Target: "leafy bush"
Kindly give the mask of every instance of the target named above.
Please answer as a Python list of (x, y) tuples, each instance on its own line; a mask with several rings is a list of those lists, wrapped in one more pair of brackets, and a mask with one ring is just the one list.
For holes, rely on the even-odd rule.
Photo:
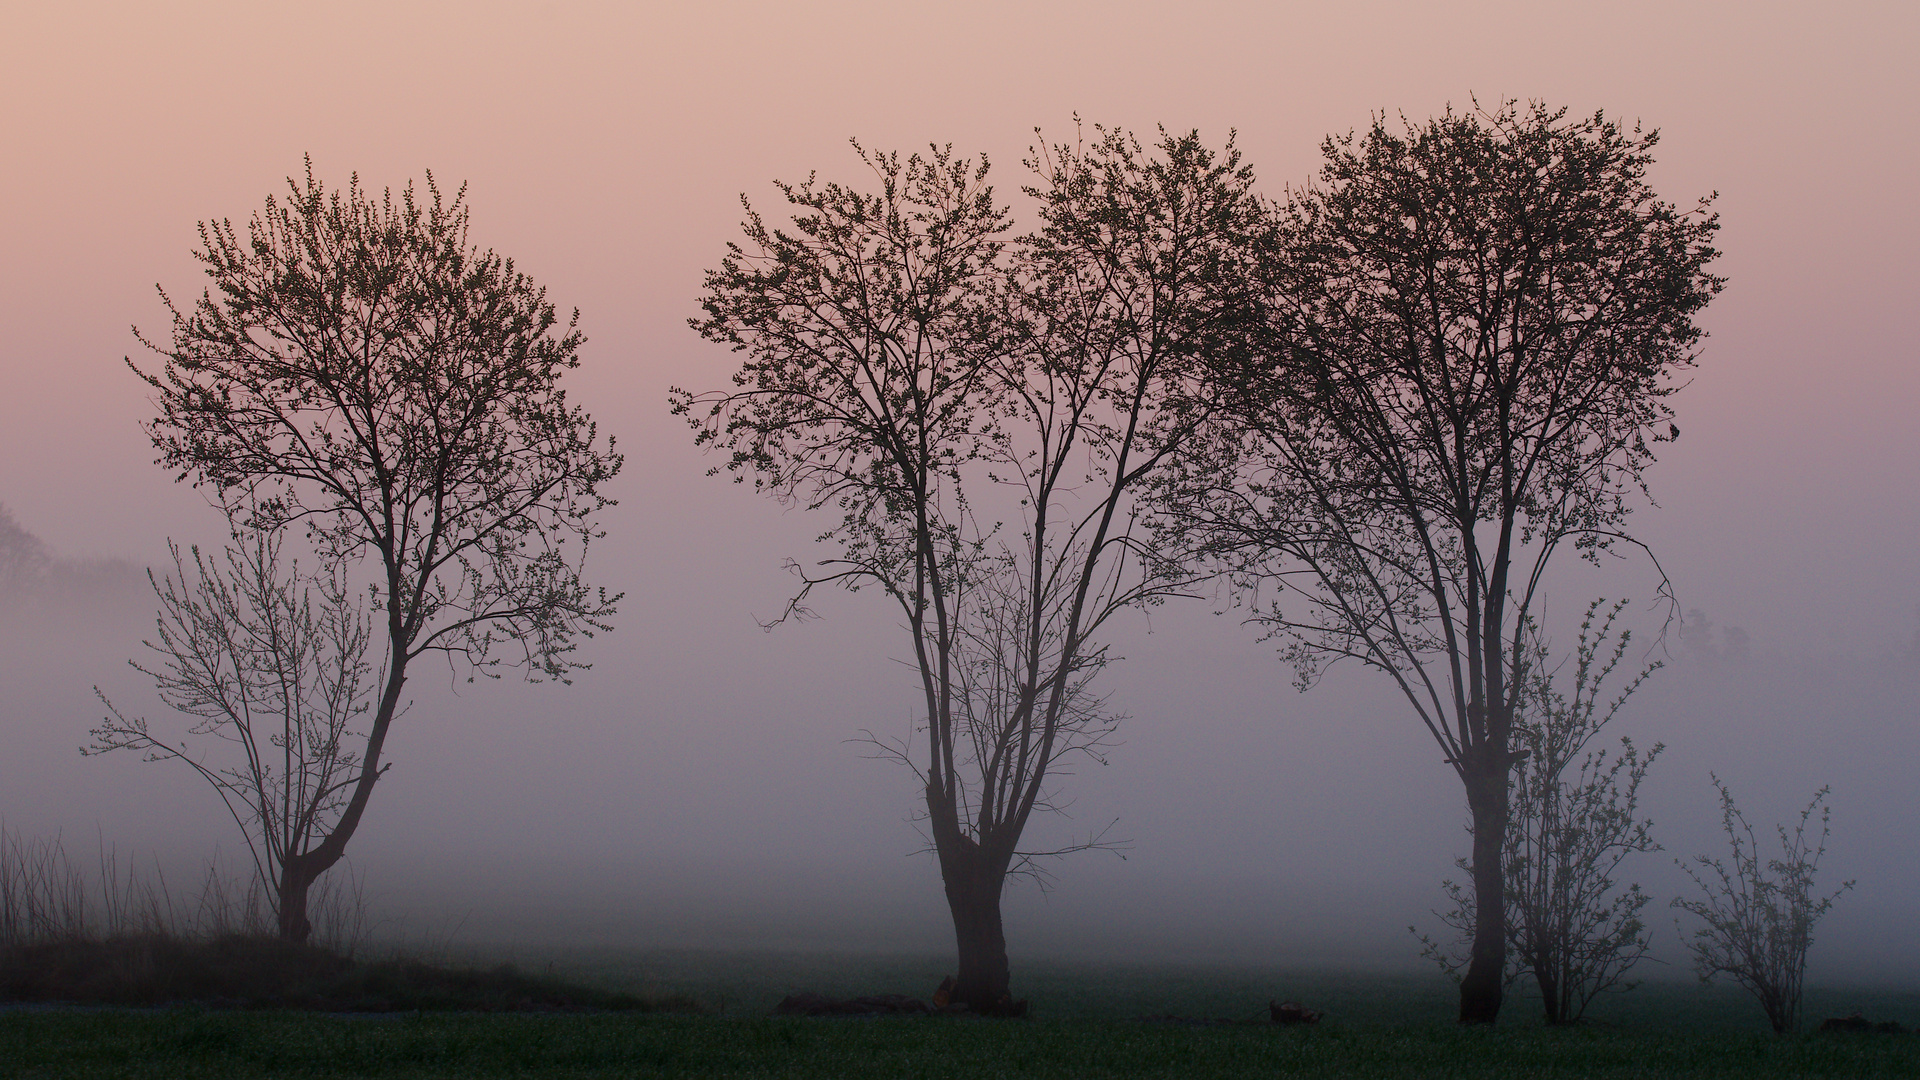
[[(1757, 835), (1739, 811), (1727, 786), (1712, 776), (1722, 804), (1722, 821), (1731, 849), (1731, 866), (1701, 854), (1691, 864), (1677, 861), (1702, 891), (1702, 899), (1675, 898), (1672, 905), (1695, 915), (1703, 921), (1689, 946), (1697, 972), (1704, 983), (1723, 973), (1732, 977), (1759, 1000), (1775, 1033), (1791, 1032), (1798, 1020), (1813, 926), (1854, 883), (1851, 879), (1829, 895), (1818, 896), (1814, 878), (1830, 832), (1829, 788), (1823, 786), (1804, 810), (1791, 834), (1784, 826), (1776, 826), (1783, 855), (1761, 864)], [(1821, 825), (1818, 837), (1810, 841), (1807, 832), (1816, 809)]]
[[(1636, 883), (1619, 890), (1616, 874), (1627, 855), (1660, 849), (1650, 834), (1651, 823), (1638, 816), (1638, 788), (1663, 745), (1643, 754), (1625, 737), (1616, 751), (1586, 748), (1660, 664), (1649, 664), (1608, 701), (1601, 688), (1623, 660), (1632, 634), (1626, 630), (1613, 638), (1612, 628), (1626, 601), (1616, 602), (1602, 614), (1599, 599), (1589, 606), (1576, 647), (1571, 688), (1560, 689), (1547, 645), (1531, 625), (1512, 737), (1519, 761), (1509, 783), (1510, 821), (1501, 856), (1508, 917), (1506, 980), (1510, 984), (1530, 975), (1539, 989), (1547, 1023), (1577, 1022), (1600, 993), (1634, 988), (1624, 977), (1646, 951), (1648, 940), (1641, 911), (1650, 900)], [(1442, 884), (1451, 906), (1439, 916), (1459, 937), (1459, 948), (1472, 940), (1475, 923), (1472, 898), (1462, 885), (1449, 880)], [(1456, 977), (1466, 960), (1422, 935), (1423, 953)], [(1456, 865), (1470, 873), (1470, 864), (1463, 858)]]

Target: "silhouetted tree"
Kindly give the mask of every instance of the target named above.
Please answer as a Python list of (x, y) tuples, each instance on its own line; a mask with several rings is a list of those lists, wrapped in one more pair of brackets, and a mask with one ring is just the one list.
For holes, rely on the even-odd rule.
[(562, 332), (545, 293), (500, 255), (468, 246), (464, 189), (446, 201), (428, 175), (429, 200), (416, 200), (413, 188), (371, 200), (353, 180), (345, 191), (324, 192), (309, 164), (304, 184), (290, 179), (285, 202), (270, 196), (242, 234), (228, 222), (202, 223), (200, 259), (214, 285), (186, 312), (161, 293), (174, 317), (169, 342), (141, 341), (165, 359), (160, 371), (139, 373), (156, 391), (160, 414), (148, 427), (163, 465), (208, 487), (240, 527), (262, 531), (303, 526), (326, 572), (367, 564), (384, 674), (342, 811), (323, 839), (284, 863), (280, 920), (286, 937), (306, 938), (305, 887), (341, 857), (382, 771), (381, 754), (413, 663), (430, 652), (492, 677), (503, 664), (523, 667), (531, 678), (567, 678), (576, 636), (605, 628), (618, 599), (584, 585), (579, 576), (606, 485), (623, 463), (583, 410), (570, 405), (557, 382), (579, 362), (580, 335), (570, 322)]
[[(276, 913), (291, 908), (304, 911), (308, 880), (294, 868), (335, 830), (357, 777), (355, 744), (365, 739), (349, 727), (365, 716), (383, 680), (369, 660), (372, 628), (367, 612), (337, 562), (324, 577), (281, 562), (284, 530), (237, 530), (219, 559), (191, 551), (192, 573), (178, 545), (171, 546), (174, 573), (150, 581), (160, 605), (156, 638), (145, 643), (160, 657), (155, 667), (129, 662), (153, 679), (165, 704), (195, 719), (186, 734), (201, 737), (193, 742), (156, 736), (144, 717), (127, 717), (95, 687), (109, 711), (83, 755), (122, 749), (137, 751), (148, 761), (176, 760), (189, 766), (216, 791), (245, 837), (255, 870)], [(282, 936), (298, 937), (299, 922), (277, 919)]]
[(729, 468), (777, 498), (840, 513), (821, 539), (836, 550), (788, 608), (793, 614), (819, 584), (876, 585), (901, 607), (924, 696), (926, 745), (889, 744), (923, 779), (928, 821), (955, 927), (960, 966), (953, 997), (982, 1012), (1011, 1005), (1000, 901), (1007, 876), (1025, 863), (1020, 840), (1065, 755), (1097, 751), (1115, 721), (1088, 684), (1110, 657), (1094, 635), (1121, 608), (1155, 601), (1188, 580), (1187, 570), (1139, 542), (1136, 492), (1205, 415), (1196, 395), (1199, 360), (1245, 337), (1251, 276), (1248, 242), (1260, 220), (1249, 173), (1231, 147), (1217, 155), (1193, 136), (1165, 136), (1148, 151), (1127, 134), (1102, 132), (1094, 143), (1036, 151), (1038, 232), (1009, 242), (1007, 214), (985, 183), (987, 169), (937, 148), (926, 158), (860, 153), (878, 182), (878, 194), (813, 181), (781, 188), (795, 212), (793, 231), (772, 230), (748, 207), (746, 237), (708, 277), (698, 332), (747, 354), (731, 393), (675, 393), (675, 410), (688, 415), (701, 442), (731, 449)]
[[(1777, 827), (1782, 856), (1761, 863), (1757, 836), (1738, 809), (1728, 787), (1713, 776), (1722, 806), (1722, 822), (1731, 850), (1732, 866), (1702, 854), (1689, 863), (1676, 860), (1702, 892), (1702, 899), (1676, 898), (1671, 905), (1696, 915), (1704, 922), (1688, 945), (1702, 983), (1724, 972), (1756, 996), (1776, 1034), (1792, 1031), (1797, 1021), (1814, 925), (1854, 883), (1850, 880), (1823, 897), (1815, 893), (1815, 876), (1829, 836), (1830, 810), (1824, 804), (1830, 789), (1822, 787), (1802, 813), (1790, 835), (1784, 826)], [(1818, 809), (1822, 827), (1817, 839), (1807, 837), (1811, 816)]]
[(1717, 222), (1704, 201), (1687, 213), (1659, 201), (1644, 179), (1656, 138), (1599, 116), (1569, 122), (1562, 111), (1506, 104), (1493, 113), (1447, 114), (1398, 134), (1378, 118), (1366, 134), (1326, 140), (1320, 185), (1294, 192), (1280, 212), (1266, 267), (1271, 300), (1268, 345), (1257, 363), (1217, 368), (1215, 386), (1225, 415), (1208, 440), (1196, 440), (1162, 499), (1168, 542), (1205, 551), (1248, 595), (1254, 618), (1282, 640), (1304, 688), (1326, 664), (1348, 657), (1393, 676), (1464, 786), (1472, 820), (1476, 940), (1461, 991), (1462, 1022), (1492, 1022), (1501, 1006), (1506, 924), (1502, 870), (1524, 626), (1551, 558), (1569, 544), (1591, 558), (1615, 543), (1656, 443), (1675, 435), (1666, 401), (1703, 334), (1692, 319), (1722, 285), (1705, 271)]

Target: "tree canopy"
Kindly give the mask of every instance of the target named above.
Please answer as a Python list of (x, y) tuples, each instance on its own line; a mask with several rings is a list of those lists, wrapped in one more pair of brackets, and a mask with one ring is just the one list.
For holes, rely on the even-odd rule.
[(1269, 309), (1262, 345), (1249, 362), (1215, 364), (1222, 419), (1162, 488), (1167, 541), (1201, 554), (1251, 595), (1252, 617), (1277, 635), (1305, 685), (1328, 663), (1349, 657), (1391, 675), (1466, 786), (1475, 817), (1475, 870), (1481, 934), (1463, 991), (1463, 1018), (1490, 1020), (1498, 1008), (1503, 925), (1498, 864), (1526, 623), (1553, 555), (1569, 543), (1589, 557), (1632, 540), (1623, 527), (1659, 443), (1678, 435), (1669, 403), (1704, 333), (1693, 319), (1723, 284), (1704, 269), (1716, 255), (1711, 197), (1683, 210), (1660, 200), (1645, 180), (1658, 133), (1630, 131), (1601, 114), (1569, 121), (1564, 110), (1508, 103), (1493, 111), (1453, 112), (1397, 132), (1379, 117), (1366, 133), (1327, 139), (1319, 183), (1294, 192), (1277, 211), (1264, 262)]
[[(539, 678), (567, 679), (577, 638), (606, 628), (618, 598), (584, 584), (581, 571), (607, 485), (623, 461), (583, 409), (570, 404), (558, 380), (580, 363), (577, 314), (563, 328), (547, 295), (507, 258), (469, 244), (464, 188), (447, 200), (428, 173), (424, 200), (411, 187), (373, 199), (354, 178), (344, 191), (323, 189), (309, 163), (304, 183), (290, 179), (284, 200), (270, 196), (242, 231), (228, 221), (201, 224), (198, 258), (213, 284), (185, 311), (161, 292), (174, 320), (167, 341), (143, 341), (164, 360), (156, 371), (134, 370), (155, 389), (159, 414), (148, 427), (162, 465), (206, 488), (239, 528), (258, 532), (303, 527), (326, 572), (365, 563), (373, 609), (385, 632), (385, 678), (358, 761), (359, 777), (333, 831), (285, 870), (298, 891), (340, 857), (381, 771), (381, 751), (412, 661), (435, 652), (486, 675), (509, 663)], [(305, 936), (299, 911), (282, 909), (290, 936)], [(496, 647), (511, 643), (518, 655), (499, 656)]]
[[(793, 230), (770, 229), (749, 205), (745, 247), (735, 244), (708, 280), (698, 332), (746, 354), (731, 392), (674, 395), (700, 441), (732, 450), (727, 467), (776, 497), (841, 514), (820, 537), (832, 553), (806, 580), (791, 612), (820, 584), (880, 585), (904, 613), (925, 698), (925, 747), (873, 738), (918, 774), (960, 946), (956, 999), (992, 1012), (1013, 1010), (999, 907), (1005, 877), (1032, 864), (1020, 841), (1034, 812), (1054, 807), (1048, 787), (1066, 756), (1098, 752), (1118, 721), (1090, 684), (1109, 657), (1095, 635), (1120, 610), (1158, 600), (1192, 575), (1140, 541), (1138, 500), (1147, 480), (1206, 414), (1200, 379), (1204, 359), (1252, 310), (1251, 225), (1260, 215), (1237, 151), (1213, 152), (1193, 136), (1163, 136), (1149, 148), (1125, 133), (1100, 131), (1092, 141), (1036, 149), (1030, 165), (1040, 228), (1017, 238), (986, 180), (987, 168), (936, 147), (927, 157), (860, 153), (879, 189), (871, 194), (834, 183), (780, 186), (793, 210)], [(1100, 845), (1095, 836), (1050, 853)]]

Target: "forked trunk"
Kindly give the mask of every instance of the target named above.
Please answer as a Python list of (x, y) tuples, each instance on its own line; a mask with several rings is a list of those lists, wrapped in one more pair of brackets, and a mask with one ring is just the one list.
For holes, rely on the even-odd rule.
[(1010, 975), (1001, 915), (1000, 902), (1005, 876), (977, 857), (977, 846), (973, 858), (958, 860), (972, 865), (958, 868), (959, 872), (946, 874), (945, 887), (955, 927), (958, 968), (952, 999), (978, 1014), (999, 1015), (1011, 1008)]
[(1010, 977), (999, 904), (1011, 855), (980, 844), (962, 829), (952, 793), (935, 781), (928, 784), (927, 801), (932, 835), (955, 928), (958, 968), (949, 1000), (981, 1015), (1004, 1015), (1014, 1009), (1009, 989)]
[(1503, 999), (1506, 936), (1505, 886), (1502, 862), (1505, 835), (1509, 817), (1506, 754), (1489, 754), (1486, 761), (1469, 760), (1466, 786), (1473, 827), (1474, 934), (1468, 968), (1460, 986), (1460, 1022), (1464, 1024), (1492, 1024), (1497, 1018)]
[(1551, 972), (1545, 964), (1535, 964), (1536, 981), (1542, 996), (1546, 1024), (1553, 1025), (1562, 1023), (1567, 1019), (1568, 1003), (1562, 1000), (1560, 983), (1555, 973)]
[(360, 763), (360, 772), (343, 812), (333, 828), (319, 844), (289, 858), (282, 864), (279, 894), (279, 934), (282, 939), (305, 943), (312, 932), (308, 915), (308, 893), (313, 883), (344, 856), (344, 848), (358, 827), (373, 788), (381, 775), (380, 758), (391, 720), (396, 714), (405, 677), (406, 656), (396, 645), (380, 707), (368, 731), (367, 744)]
[(283, 866), (277, 895), (278, 918), (278, 936), (283, 940), (303, 944), (308, 941), (312, 929), (308, 914), (309, 891), (318, 874), (313, 872), (305, 859), (295, 858)]

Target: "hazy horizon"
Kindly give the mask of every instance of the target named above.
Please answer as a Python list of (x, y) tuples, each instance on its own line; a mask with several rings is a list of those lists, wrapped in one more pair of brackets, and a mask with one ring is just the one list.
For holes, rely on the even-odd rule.
[[(1682, 433), (1648, 472), (1655, 500), (1629, 522), (1659, 557), (1680, 602), (1720, 628), (1710, 650), (1668, 634), (1667, 665), (1627, 707), (1613, 732), (1667, 745), (1641, 800), (1666, 851), (1629, 860), (1669, 974), (1686, 974), (1666, 900), (1688, 888), (1671, 859), (1724, 852), (1709, 771), (1726, 780), (1763, 836), (1830, 784), (1835, 828), (1821, 882), (1859, 881), (1820, 927), (1811, 978), (1912, 982), (1920, 965), (1920, 820), (1911, 809), (1920, 667), (1919, 369), (1908, 324), (1920, 214), (1913, 201), (1920, 13), (1883, 5), (1622, 5), (1571, 13), (1518, 4), (1197, 5), (1173, 21), (1152, 5), (921, 7), (712, 3), (659, 12), (612, 5), (338, 5), (323, 16), (211, 3), (173, 14), (137, 5), (48, 6), (19, 13), (0, 53), (7, 153), (0, 161), (0, 502), (61, 561), (136, 567), (81, 602), (0, 606), (0, 820), (28, 835), (62, 835), (85, 862), (95, 836), (187, 869), (242, 842), (210, 791), (176, 767), (75, 753), (101, 715), (92, 686), (160, 723), (151, 685), (126, 666), (153, 627), (142, 567), (165, 563), (167, 540), (217, 546), (222, 524), (199, 493), (150, 463), (147, 390), (122, 362), (153, 363), (128, 330), (166, 333), (156, 282), (177, 299), (199, 295), (195, 222), (247, 219), (309, 155), (330, 186), (467, 185), (474, 242), (512, 257), (587, 334), (583, 366), (565, 383), (628, 455), (586, 577), (628, 595), (573, 686), (475, 683), (426, 666), (388, 747), (393, 764), (348, 852), (384, 916), (486, 940), (772, 948), (951, 949), (938, 873), (914, 828), (912, 777), (846, 742), (864, 728), (905, 732), (915, 697), (893, 613), (868, 594), (822, 598), (820, 620), (761, 632), (793, 588), (782, 562), (815, 558), (817, 523), (716, 478), (665, 401), (667, 386), (722, 387), (737, 359), (688, 330), (702, 278), (739, 232), (740, 192), (776, 214), (774, 179), (859, 179), (848, 137), (883, 150), (941, 143), (992, 157), (996, 188), (1014, 197), (1034, 126), (1063, 139), (1074, 121), (1237, 137), (1269, 196), (1312, 179), (1322, 138), (1391, 117), (1519, 97), (1660, 128), (1652, 185), (1675, 204), (1717, 191), (1726, 289), (1700, 320), (1710, 333), (1691, 383), (1673, 399)], [(1121, 625), (1108, 690), (1129, 719), (1110, 765), (1078, 770), (1072, 819), (1037, 826), (1049, 838), (1117, 822), (1128, 858), (1090, 852), (1059, 864), (1053, 892), (1013, 885), (1006, 915), (1016, 988), (1023, 954), (1421, 965), (1407, 924), (1435, 931), (1440, 881), (1467, 847), (1461, 787), (1387, 679), (1345, 668), (1301, 695), (1288, 668), (1237, 619), (1191, 601)], [(1597, 570), (1562, 562), (1546, 604), (1563, 646), (1590, 598), (1627, 596), (1640, 657), (1662, 629), (1651, 566), (1631, 559)]]

